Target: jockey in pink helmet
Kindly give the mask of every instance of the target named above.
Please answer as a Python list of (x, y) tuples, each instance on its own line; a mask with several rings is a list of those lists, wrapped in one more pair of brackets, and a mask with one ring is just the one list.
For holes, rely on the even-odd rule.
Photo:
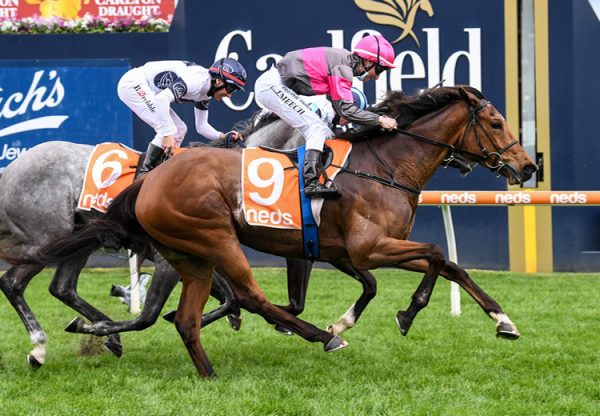
[(395, 55), (392, 45), (382, 36), (378, 35), (370, 35), (361, 39), (356, 45), (354, 49), (354, 53), (364, 59), (374, 63), (369, 67), (364, 69), (368, 72), (371, 68), (375, 68), (375, 72), (379, 74), (388, 69), (397, 67), (394, 65)]
[(359, 108), (354, 102), (351, 89), (354, 76), (364, 82), (377, 78), (386, 70), (394, 67), (394, 51), (390, 43), (381, 36), (369, 35), (358, 42), (353, 53), (342, 48), (316, 47), (289, 52), (272, 68), (259, 77), (255, 85), (256, 100), (260, 106), (273, 112), (293, 127), (299, 130), (306, 140), (306, 153), (303, 169), (305, 187), (304, 192), (309, 197), (335, 198), (340, 196), (336, 190), (327, 187), (319, 182), (321, 171), (321, 155), (325, 139), (332, 137), (333, 133), (327, 124), (311, 110), (299, 95), (311, 96), (325, 94), (330, 100), (336, 114), (355, 124), (378, 126), (390, 130), (398, 127), (395, 119)]

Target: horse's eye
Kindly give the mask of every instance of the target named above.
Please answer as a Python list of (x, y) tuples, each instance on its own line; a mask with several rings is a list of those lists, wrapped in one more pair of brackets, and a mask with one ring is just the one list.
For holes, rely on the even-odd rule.
[(492, 122), (490, 123), (492, 124), (490, 124), (493, 129), (500, 130), (502, 129), (502, 124), (498, 122), (494, 121)]

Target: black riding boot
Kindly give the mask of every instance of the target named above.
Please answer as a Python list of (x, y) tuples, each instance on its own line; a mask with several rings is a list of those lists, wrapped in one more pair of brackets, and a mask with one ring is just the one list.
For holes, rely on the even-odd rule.
[(319, 197), (327, 199), (335, 199), (340, 197), (342, 195), (334, 188), (328, 188), (319, 182), (319, 178), (321, 175), (321, 151), (310, 149), (306, 151), (303, 169), (303, 174), (305, 187), (304, 190), (306, 196), (310, 198)]
[(162, 158), (164, 154), (164, 150), (161, 148), (151, 143), (148, 146), (143, 164), (139, 171), (139, 176), (144, 174), (155, 168)]

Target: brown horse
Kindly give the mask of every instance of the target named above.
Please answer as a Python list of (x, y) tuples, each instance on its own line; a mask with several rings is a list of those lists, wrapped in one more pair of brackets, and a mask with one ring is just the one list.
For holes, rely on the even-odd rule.
[[(537, 168), (511, 133), (504, 119), (479, 91), (469, 87), (444, 87), (424, 91), (416, 96), (392, 94), (378, 106), (379, 110), (397, 118), (399, 125), (409, 128), (388, 133), (371, 128), (348, 137), (354, 144), (344, 173), (337, 176), (336, 183), (343, 196), (340, 200), (324, 202), (319, 233), (321, 260), (333, 263), (345, 263), (358, 270), (403, 266), (401, 267), (426, 272), (407, 311), (398, 313), (397, 322), (406, 332), (417, 312), (427, 304), (439, 273), (463, 287), (496, 323), (497, 335), (512, 339), (519, 337), (518, 330), (496, 302), (479, 288), (459, 266), (445, 260), (442, 250), (434, 244), (407, 241), (413, 225), (419, 193), (439, 166), (455, 154), (486, 167), (508, 178), (509, 183), (514, 184), (527, 180)], [(241, 249), (241, 244), (282, 257), (299, 258), (303, 256), (302, 235), (301, 231), (251, 227), (245, 221), (241, 206), (241, 153), (217, 149), (194, 149), (165, 163), (123, 192), (111, 205), (108, 213), (76, 234), (51, 244), (34, 261), (52, 262), (84, 255), (101, 245), (112, 247), (126, 245), (143, 252), (151, 241), (181, 275), (184, 286), (174, 322), (192, 359), (201, 376), (213, 376), (214, 372), (200, 342), (200, 326), (203, 309), (210, 293), (212, 272), (216, 266), (227, 275), (241, 306), (291, 330), (311, 342), (321, 341), (329, 352), (343, 347), (347, 344), (335, 334), (321, 330), (272, 305), (265, 297), (254, 279), (249, 265)]]

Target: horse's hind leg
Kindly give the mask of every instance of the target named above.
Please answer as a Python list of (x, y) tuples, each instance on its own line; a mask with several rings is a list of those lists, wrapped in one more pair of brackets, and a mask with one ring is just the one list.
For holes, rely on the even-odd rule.
[(23, 295), (25, 290), (31, 279), (39, 273), (43, 268), (43, 266), (35, 265), (29, 265), (20, 267), (10, 267), (0, 279), (0, 288), (16, 311), (29, 333), (33, 348), (28, 354), (27, 358), (30, 365), (34, 368), (38, 368), (44, 364), (46, 352), (46, 335), (29, 306), (26, 302)]
[(107, 335), (120, 332), (124, 332), (136, 330), (142, 330), (154, 324), (169, 296), (179, 281), (180, 277), (177, 271), (161, 256), (157, 253), (155, 256), (155, 271), (149, 288), (147, 292), (143, 308), (139, 316), (132, 320), (115, 322), (113, 321), (100, 321), (90, 324), (86, 324), (80, 319), (74, 320), (68, 328), (69, 332), (84, 333), (98, 335)]
[[(58, 265), (55, 273), (49, 288), (51, 294), (73, 309), (80, 313), (85, 317), (93, 322), (102, 321), (110, 321), (110, 318), (98, 310), (81, 298), (77, 292), (77, 284), (79, 276), (88, 259), (82, 259), (71, 263), (63, 263)], [(104, 345), (110, 351), (119, 358), (122, 353), (122, 349), (119, 334), (111, 334), (108, 338)], [(72, 332), (70, 329), (73, 324), (72, 322), (65, 330)]]
[[(308, 285), (313, 263), (308, 260), (286, 258), (287, 274), (287, 284), (289, 304), (285, 306), (275, 305), (296, 317), (303, 312), (305, 306), (305, 302)], [(275, 324), (275, 330), (286, 335), (294, 335), (290, 330), (280, 325)]]
[(308, 260), (286, 258), (288, 296), (289, 304), (285, 306), (276, 305), (292, 315), (297, 316), (303, 312), (305, 305), (306, 294), (313, 263)]
[(214, 267), (206, 262), (194, 261), (178, 261), (173, 264), (181, 275), (183, 283), (182, 292), (174, 322), (179, 333), (197, 370), (202, 377), (214, 377), (216, 375), (201, 344), (200, 339), (201, 318), (204, 307), (208, 299), (211, 288), (211, 275)]
[(273, 322), (291, 330), (310, 342), (322, 342), (326, 351), (333, 351), (344, 347), (348, 344), (340, 338), (318, 328), (313, 325), (294, 316), (270, 303), (265, 297), (257, 283), (254, 279), (248, 262), (237, 240), (231, 241), (227, 245), (227, 238), (215, 238), (215, 241), (219, 241), (225, 246), (230, 248), (226, 251), (222, 250), (214, 253), (217, 257), (219, 267), (229, 279), (235, 295), (241, 306), (253, 313), (258, 313), (268, 322)]
[[(225, 277), (216, 270), (212, 277), (212, 284), (211, 295), (220, 302), (220, 306), (202, 316), (202, 326), (204, 327), (225, 316), (229, 324), (236, 331), (240, 329), (242, 320), (240, 307)], [(174, 322), (176, 310), (173, 310), (164, 315), (163, 318), (170, 322)]]
[(214, 271), (212, 278), (212, 285), (211, 296), (215, 297), (221, 304), (219, 307), (202, 316), (202, 326), (204, 327), (217, 320), (225, 316), (229, 324), (236, 331), (240, 329), (241, 325), (241, 311), (238, 303), (225, 277), (217, 271)]
[(338, 335), (350, 328), (354, 327), (356, 323), (371, 300), (376, 296), (377, 288), (377, 283), (375, 278), (369, 271), (359, 271), (349, 264), (341, 263), (332, 263), (337, 269), (359, 281), (363, 287), (363, 291), (357, 301), (340, 317), (336, 323), (328, 326), (327, 330), (331, 333)]

